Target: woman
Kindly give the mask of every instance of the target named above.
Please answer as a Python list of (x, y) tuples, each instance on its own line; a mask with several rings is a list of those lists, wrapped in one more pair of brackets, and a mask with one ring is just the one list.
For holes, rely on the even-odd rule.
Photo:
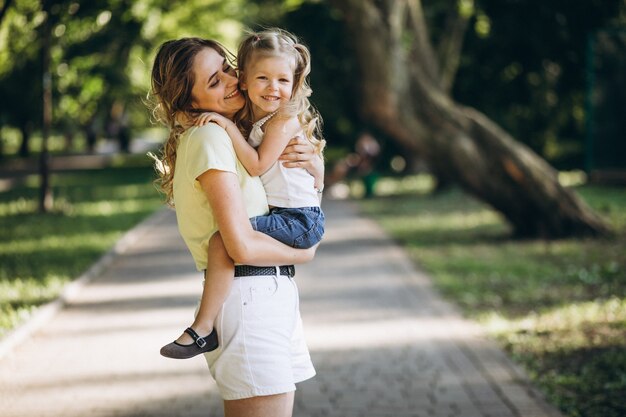
[[(204, 355), (223, 398), (226, 417), (255, 416), (288, 417), (292, 415), (295, 383), (312, 377), (315, 373), (302, 333), (297, 289), (293, 280), (293, 264), (306, 262), (312, 259), (315, 249), (299, 250), (291, 248), (261, 233), (254, 232), (247, 218), (268, 213), (266, 197), (258, 177), (250, 177), (237, 159), (230, 139), (224, 130), (215, 124), (185, 129), (193, 112), (212, 111), (232, 119), (245, 103), (238, 87), (238, 79), (228, 60), (228, 52), (217, 42), (195, 38), (184, 38), (166, 42), (159, 48), (152, 71), (152, 94), (156, 100), (155, 115), (170, 128), (170, 135), (164, 147), (164, 166), (161, 184), (169, 201), (175, 205), (179, 230), (192, 254), (198, 270), (206, 270), (208, 242), (212, 234), (219, 229), (228, 254), (239, 266), (236, 281), (216, 321), (220, 347)], [(283, 158), (288, 166), (304, 167), (315, 175), (317, 188), (322, 186), (323, 166), (306, 140), (294, 140), (286, 149)], [(287, 265), (280, 267), (260, 268), (247, 265)]]

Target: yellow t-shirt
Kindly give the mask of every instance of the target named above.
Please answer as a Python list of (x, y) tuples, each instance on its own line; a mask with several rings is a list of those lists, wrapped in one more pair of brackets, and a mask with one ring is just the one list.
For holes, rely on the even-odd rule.
[(181, 135), (178, 146), (173, 183), (173, 194), (176, 213), (179, 230), (192, 255), (198, 270), (206, 269), (208, 241), (218, 227), (214, 219), (212, 210), (197, 178), (206, 171), (213, 169), (235, 173), (238, 177), (244, 203), (249, 217), (268, 214), (268, 208), (266, 195), (259, 177), (251, 177), (237, 158), (231, 141), (224, 129), (213, 123), (200, 127), (192, 127)]

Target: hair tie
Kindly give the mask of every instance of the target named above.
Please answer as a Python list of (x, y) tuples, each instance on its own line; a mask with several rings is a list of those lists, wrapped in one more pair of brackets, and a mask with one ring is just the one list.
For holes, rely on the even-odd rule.
[(260, 37), (259, 35), (255, 35), (254, 40), (256, 42), (260, 41)]

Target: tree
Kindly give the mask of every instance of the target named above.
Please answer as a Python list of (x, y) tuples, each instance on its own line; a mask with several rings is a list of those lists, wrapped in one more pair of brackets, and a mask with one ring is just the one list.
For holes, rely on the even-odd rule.
[(474, 109), (455, 102), (448, 93), (449, 87), (443, 69), (454, 68), (445, 61), (455, 54), (437, 54), (429, 35), (420, 0), (332, 0), (332, 4), (342, 12), (348, 34), (351, 39), (359, 65), (362, 82), (361, 111), (363, 116), (403, 146), (423, 156), (438, 177), (449, 178), (502, 213), (512, 226), (516, 236), (550, 238), (607, 234), (611, 229), (572, 191), (559, 184), (556, 171), (526, 146), (516, 141), (506, 132), (483, 114)]
[[(358, 102), (355, 98), (358, 94), (360, 83), (355, 74), (355, 64), (350, 52), (351, 48), (343, 33), (344, 24), (327, 4), (316, 2), (306, 2), (299, 7), (281, 15), (279, 20), (270, 21), (271, 25), (285, 29), (297, 35), (310, 50), (312, 58), (312, 67), (310, 81), (313, 92), (311, 100), (323, 117), (323, 135), (331, 140), (328, 144), (336, 154), (350, 152), (354, 147), (357, 138), (364, 125), (358, 114)], [(327, 159), (334, 159), (331, 151), (326, 155)], [(323, 27), (323, 31), (318, 30)]]
[[(41, 16), (40, 5), (36, 0), (22, 3), (5, 2), (0, 29), (0, 93), (4, 99), (0, 107), (4, 124), (18, 128), (22, 136), (19, 153), (23, 157), (28, 156), (29, 150), (29, 140), (33, 131), (41, 127), (42, 96), (41, 69), (41, 42), (37, 41), (40, 28)], [(21, 19), (14, 18), (19, 12)]]
[(52, 119), (52, 130), (71, 135), (76, 131), (83, 130), (90, 144), (94, 146), (96, 136), (105, 132), (111, 137), (119, 140), (122, 149), (128, 149), (132, 128), (148, 126), (148, 115), (143, 99), (149, 88), (149, 65), (157, 45), (167, 39), (184, 36), (201, 36), (217, 38), (231, 45), (240, 31), (240, 25), (235, 19), (247, 12), (245, 0), (225, 2), (218, 0), (95, 0), (83, 2), (72, 0), (50, 0), (50, 13), (45, 14), (42, 9), (42, 0), (14, 0), (0, 3), (0, 91), (4, 99), (0, 106), (0, 124), (18, 128), (23, 134), (22, 156), (26, 156), (30, 134), (41, 128), (40, 108), (41, 98), (40, 63), (43, 16), (47, 15), (52, 32), (50, 55), (50, 66), (55, 104)]
[(9, 8), (12, 2), (12, 0), (5, 0), (0, 11), (0, 24), (1, 24), (7, 11)]
[[(475, 0), (473, 13), (466, 32), (459, 71), (452, 94), (457, 101), (479, 109), (556, 167), (564, 169), (583, 168), (585, 157), (586, 129), (585, 100), (587, 85), (588, 36), (602, 28), (626, 25), (626, 4), (621, 0), (552, 0), (548, 2), (540, 0)], [(438, 20), (432, 21), (432, 7), (442, 0), (424, 4), (429, 26), (436, 39), (440, 25)], [(473, 3), (466, 0), (462, 3)]]
[(50, 134), (52, 119), (52, 83), (50, 71), (50, 54), (51, 32), (51, 0), (42, 0), (42, 9), (45, 14), (44, 18), (44, 22), (41, 26), (41, 57), (42, 99), (42, 151), (40, 155), (39, 171), (40, 177), (39, 212), (46, 213), (51, 211), (53, 202), (52, 190), (50, 184), (50, 159), (48, 149), (48, 141)]

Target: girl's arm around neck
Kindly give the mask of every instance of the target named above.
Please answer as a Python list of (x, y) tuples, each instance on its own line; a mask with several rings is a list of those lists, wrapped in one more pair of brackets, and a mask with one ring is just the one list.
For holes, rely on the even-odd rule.
[(277, 160), (289, 142), (301, 129), (300, 124), (296, 117), (284, 118), (276, 116), (266, 123), (265, 128), (264, 138), (260, 146), (256, 149), (249, 145), (240, 133), (236, 136), (235, 132), (231, 135), (232, 128), (227, 131), (233, 143), (234, 148), (238, 158), (251, 176), (257, 176), (266, 172)]
[(237, 176), (230, 172), (215, 170), (210, 170), (205, 172), (197, 178), (203, 188), (213, 212), (226, 249), (230, 257), (237, 263), (260, 266), (305, 263), (313, 259), (316, 247), (304, 250), (291, 248), (264, 234), (253, 230), (246, 212)]

